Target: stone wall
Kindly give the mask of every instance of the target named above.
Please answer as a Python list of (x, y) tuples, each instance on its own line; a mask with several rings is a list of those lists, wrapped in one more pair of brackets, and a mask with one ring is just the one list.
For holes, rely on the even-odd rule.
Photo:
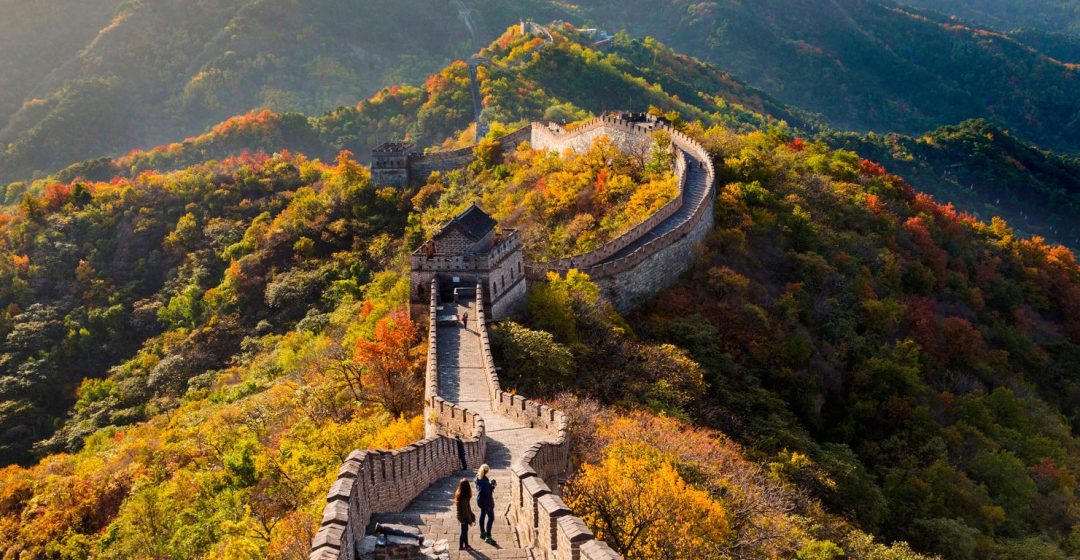
[(705, 218), (695, 221), (695, 227), (682, 237), (675, 240), (663, 240), (661, 249), (645, 256), (641, 261), (618, 272), (600, 276), (595, 280), (615, 307), (621, 311), (627, 311), (672, 285), (694, 260), (694, 246), (704, 241), (713, 224), (713, 203), (704, 206)]
[[(446, 171), (466, 167), (474, 161), (473, 146), (454, 150), (413, 155), (408, 158), (408, 180), (412, 182), (426, 182), (432, 173), (436, 171)], [(526, 126), (497, 139), (502, 151), (512, 150), (523, 141), (531, 140), (531, 126)]]
[(544, 441), (537, 441), (511, 468), (511, 502), (508, 515), (523, 545), (531, 547), (537, 558), (547, 560), (616, 560), (621, 558), (603, 542), (596, 541), (585, 523), (575, 517), (558, 495), (559, 480), (569, 474), (569, 417), (562, 411), (502, 390), (490, 347), (483, 295), (478, 288), (477, 305), (477, 322), (481, 339), (481, 351), (488, 391), (492, 406), (498, 412), (515, 420), (521, 425), (544, 430), (550, 436)]
[[(647, 157), (654, 144), (649, 132), (660, 128), (669, 132), (676, 150), (676, 168), (681, 194), (656, 214), (595, 252), (548, 263), (528, 263), (525, 276), (540, 279), (549, 271), (564, 274), (571, 268), (580, 268), (591, 275), (620, 309), (625, 309), (669, 285), (691, 264), (693, 246), (702, 241), (712, 225), (716, 175), (709, 153), (694, 140), (668, 126), (645, 126), (606, 116), (589, 121), (569, 132), (553, 125), (535, 123), (500, 139), (505, 151), (528, 139), (535, 148), (586, 150), (597, 136), (609, 135), (622, 150)], [(439, 397), (436, 330), (437, 280), (432, 278), (428, 308), (429, 342), (425, 389), (426, 439), (395, 451), (354, 451), (344, 463), (328, 496), (322, 524), (313, 543), (312, 559), (352, 559), (373, 513), (400, 511), (433, 482), (458, 470), (457, 437), (464, 443), (470, 468), (482, 464), (486, 449), (484, 420), (478, 415)], [(484, 304), (484, 289), (477, 289), (477, 322), (480, 326), (481, 349), (491, 403), (497, 411), (527, 426), (543, 429), (550, 437), (534, 444), (512, 468), (510, 517), (524, 545), (531, 546), (543, 560), (615, 560), (619, 558), (606, 544), (596, 541), (586, 525), (569, 510), (558, 495), (558, 482), (568, 474), (568, 418), (563, 412), (502, 390), (490, 351)], [(679, 212), (688, 201), (686, 195), (691, 165), (701, 165), (708, 188), (702, 200), (695, 200), (686, 219), (628, 254), (612, 257)], [(458, 168), (472, 162), (472, 149), (421, 156), (413, 178), (426, 177), (431, 171)], [(491, 313), (502, 317), (501, 302), (520, 300), (525, 285), (524, 276), (509, 289), (513, 296), (493, 299)], [(491, 264), (487, 262), (444, 262), (436, 258), (430, 261), (430, 272)]]
[[(528, 277), (535, 280), (543, 279), (549, 271), (564, 275), (572, 267), (585, 272), (604, 289), (606, 294), (620, 310), (625, 310), (671, 285), (690, 265), (693, 245), (703, 242), (712, 226), (715, 197), (715, 171), (711, 156), (701, 144), (683, 133), (665, 125), (657, 125), (655, 129), (668, 131), (677, 150), (676, 173), (680, 188), (678, 197), (644, 222), (597, 250), (587, 254), (543, 263), (529, 263), (527, 267)], [(615, 259), (610, 258), (651, 231), (659, 224), (677, 213), (683, 204), (695, 203), (688, 218), (677, 226), (638, 248), (633, 252)], [(690, 165), (703, 165), (707, 189), (703, 199), (691, 202), (685, 198)], [(590, 130), (602, 129), (610, 125), (589, 121), (583, 128)], [(638, 127), (638, 134), (648, 137), (644, 130)], [(545, 130), (544, 134), (554, 134)]]
[(645, 161), (650, 159), (655, 143), (649, 133), (658, 127), (654, 124), (629, 122), (616, 116), (606, 115), (583, 122), (569, 131), (551, 123), (532, 123), (530, 144), (532, 148), (559, 151), (571, 150), (577, 152), (587, 151), (596, 139), (603, 136), (609, 137), (620, 151)]
[(425, 386), (426, 438), (403, 448), (392, 450), (354, 450), (340, 467), (337, 478), (329, 491), (321, 525), (312, 543), (311, 560), (354, 560), (357, 556), (372, 514), (401, 511), (434, 482), (460, 470), (459, 441), (464, 446), (467, 465), (475, 469), (485, 462), (486, 452), (485, 426), (483, 418), (471, 410), (446, 401), (439, 396), (436, 317), (438, 290), (437, 282), (432, 281), (429, 320), (429, 340)]
[(510, 230), (505, 240), (488, 255), (489, 269), (486, 279), (491, 318), (497, 319), (506, 317), (524, 304), (526, 292), (524, 265), (524, 258), (519, 234), (517, 230)]
[(403, 188), (407, 186), (409, 179), (407, 168), (372, 168), (371, 170), (371, 179), (372, 183), (381, 187), (390, 187)]

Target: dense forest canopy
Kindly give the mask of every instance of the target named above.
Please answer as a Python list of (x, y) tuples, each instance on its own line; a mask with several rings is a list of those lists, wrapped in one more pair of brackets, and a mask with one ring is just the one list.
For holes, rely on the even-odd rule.
[(890, 170), (902, 176), (918, 189), (947, 201), (984, 221), (998, 215), (1027, 235), (1035, 234), (1074, 248), (1080, 247), (1080, 222), (1077, 218), (1080, 207), (1080, 158), (1060, 155), (1035, 148), (1018, 140), (1006, 130), (985, 120), (979, 119), (942, 127), (916, 138), (895, 134), (886, 135), (839, 133), (823, 136), (832, 145), (847, 148), (886, 165)]
[(929, 8), (950, 16), (958, 16), (969, 21), (995, 28), (1002, 31), (1008, 31), (1024, 27), (1030, 27), (1047, 31), (1066, 33), (1076, 36), (1080, 34), (1080, 2), (1073, 0), (903, 0), (904, 4)]
[[(649, 109), (708, 146), (719, 175), (714, 227), (681, 281), (631, 313), (619, 314), (584, 273), (531, 283), (526, 312), (493, 329), (493, 347), (509, 388), (542, 397), (575, 417), (571, 443), (578, 471), (563, 489), (568, 504), (628, 558), (969, 559), (1063, 559), (1080, 555), (1080, 383), (1080, 269), (1071, 250), (1051, 242), (1076, 236), (1077, 160), (1032, 146), (1065, 142), (1069, 117), (1057, 113), (1075, 70), (1032, 54), (1008, 38), (868, 1), (836, 1), (794, 35), (793, 22), (811, 8), (804, 2), (635, 2), (614, 15), (598, 2), (523, 6), (612, 21), (709, 32), (709, 42), (672, 37), (698, 54), (745, 67), (771, 60), (800, 60), (798, 69), (760, 70), (753, 78), (778, 89), (777, 98), (659, 42), (619, 33), (603, 46), (571, 24), (552, 24), (550, 41), (509, 29), (480, 52), (490, 60), (477, 70), (484, 113), (492, 125), (468, 168), (430, 175), (407, 189), (377, 188), (358, 155), (385, 139), (404, 139), (437, 149), (471, 145), (474, 127), (467, 66), (448, 57), (471, 52), (467, 26), (446, 25), (401, 57), (417, 75), (439, 68), (414, 86), (381, 87), (316, 55), (362, 13), (331, 22), (335, 2), (313, 3), (325, 27), (306, 28), (298, 3), (216, 0), (177, 16), (178, 3), (94, 4), (99, 21), (114, 20), (82, 51), (75, 33), (47, 56), (61, 70), (25, 68), (27, 79), (57, 80), (59, 94), (16, 110), (35, 133), (3, 132), (65, 148), (24, 169), (60, 171), (44, 179), (8, 183), (0, 195), (0, 558), (305, 558), (329, 485), (349, 450), (400, 447), (421, 437), (423, 334), (407, 315), (407, 255), (442, 222), (472, 201), (523, 232), (530, 260), (587, 251), (632, 225), (673, 197), (670, 160), (629, 158), (602, 140), (581, 154), (550, 154), (522, 144), (501, 155), (493, 139), (535, 118), (574, 122), (613, 108)], [(194, 105), (168, 90), (149, 105), (122, 75), (67, 83), (86, 64), (134, 72), (170, 53)], [(869, 111), (870, 98), (905, 99), (895, 83), (865, 73), (882, 62), (875, 45), (914, 37), (885, 58), (926, 79), (921, 88), (966, 99), (932, 114), (914, 98)], [(189, 139), (142, 149), (127, 124), (181, 115), (195, 107), (213, 107)], [(207, 101), (276, 67), (285, 111)], [(914, 135), (832, 132), (817, 117), (776, 100), (803, 95), (832, 122), (893, 122)], [(314, 74), (279, 75), (294, 66), (376, 92), (361, 101), (304, 81)], [(1026, 100), (1016, 112), (976, 121), (988, 96)], [(299, 44), (304, 61), (260, 55), (269, 39)], [(76, 24), (51, 0), (34, 6), (61, 30)], [(509, 14), (475, 4), (472, 20), (482, 32)], [(347, 60), (399, 68), (354, 46)], [(647, 529), (632, 540), (611, 513)], [(943, 60), (921, 51), (946, 46), (965, 56)], [(1004, 80), (996, 71), (1042, 77), (1045, 83)], [(821, 71), (853, 64), (853, 52), (869, 57), (844, 75)], [(215, 19), (204, 38), (177, 32)], [(125, 50), (162, 36), (169, 48)], [(964, 87), (943, 79), (970, 65)], [(801, 89), (815, 73), (831, 90)], [(7, 149), (32, 150), (35, 141), (15, 140)], [(941, 64), (912, 70), (916, 57)], [(31, 48), (28, 37), (0, 44)], [(124, 65), (102, 53), (127, 52)], [(987, 70), (1005, 58), (1016, 66)]]

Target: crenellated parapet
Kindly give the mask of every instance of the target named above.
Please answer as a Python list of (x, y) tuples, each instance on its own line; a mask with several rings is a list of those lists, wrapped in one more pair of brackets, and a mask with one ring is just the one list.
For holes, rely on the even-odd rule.
[[(536, 149), (584, 151), (600, 136), (610, 137), (619, 149), (645, 160), (656, 147), (653, 132), (663, 131), (671, 136), (679, 194), (656, 213), (598, 249), (581, 255), (542, 263), (524, 263), (518, 232), (497, 229), (492, 219), (477, 208), (470, 208), (418, 249), (411, 257), (411, 299), (415, 317), (426, 313), (429, 333), (425, 377), (425, 439), (397, 450), (355, 450), (344, 463), (328, 495), (321, 526), (313, 542), (311, 558), (350, 560), (359, 557), (359, 547), (372, 515), (402, 510), (432, 483), (461, 469), (459, 450), (464, 449), (468, 466), (475, 468), (485, 460), (488, 436), (482, 414), (447, 400), (440, 394), (437, 331), (441, 279), (451, 298), (463, 289), (469, 298), (475, 292), (481, 359), (491, 412), (547, 434), (530, 445), (510, 467), (511, 503), (507, 513), (523, 545), (533, 549), (534, 557), (549, 560), (614, 560), (620, 557), (594, 535), (559, 497), (559, 483), (569, 475), (569, 417), (563, 412), (502, 389), (491, 351), (486, 321), (506, 316), (524, 300), (526, 280), (543, 280), (550, 271), (564, 276), (571, 268), (589, 273), (619, 309), (627, 309), (671, 284), (691, 264), (693, 246), (702, 241), (712, 226), (715, 192), (715, 171), (711, 156), (700, 143), (663, 122), (641, 114), (622, 113), (594, 118), (568, 130), (552, 123), (533, 123), (497, 140), (504, 152), (527, 140)], [(388, 145), (380, 157), (384, 177), (398, 181), (402, 175), (426, 178), (431, 171), (467, 166), (475, 157), (471, 148), (416, 156), (408, 145)]]
[(439, 396), (438, 359), (436, 348), (438, 293), (437, 281), (433, 280), (430, 302), (427, 367), (425, 375), (425, 412), (427, 437), (403, 448), (392, 450), (354, 450), (343, 463), (329, 492), (320, 527), (313, 540), (310, 558), (314, 560), (353, 560), (360, 557), (360, 547), (372, 516), (379, 513), (395, 512), (403, 509), (433, 483), (460, 470), (462, 449), (469, 468), (477, 468), (484, 462), (486, 455), (486, 432), (484, 419), (474, 411), (450, 402)]
[(596, 540), (584, 522), (574, 516), (557, 492), (560, 480), (569, 475), (569, 416), (559, 410), (502, 389), (491, 350), (483, 297), (478, 293), (476, 304), (482, 362), (492, 408), (500, 414), (513, 419), (523, 426), (540, 429), (548, 434), (548, 438), (534, 443), (510, 468), (511, 500), (508, 516), (523, 544), (531, 546), (537, 557), (549, 560), (573, 560), (587, 558), (594, 560), (613, 560), (621, 558), (604, 543)]

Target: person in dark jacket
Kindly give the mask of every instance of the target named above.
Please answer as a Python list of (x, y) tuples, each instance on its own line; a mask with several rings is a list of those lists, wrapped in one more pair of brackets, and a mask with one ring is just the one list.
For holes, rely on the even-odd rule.
[(455, 436), (455, 440), (459, 458), (461, 465), (461, 470), (468, 470), (467, 458), (466, 451), (464, 443), (459, 435)]
[(478, 471), (476, 479), (477, 491), (477, 501), (480, 512), (480, 521), (481, 539), (492, 545), (496, 544), (492, 536), (492, 528), (494, 520), (494, 507), (495, 507), (493, 494), (497, 483), (493, 480), (489, 479), (488, 475), (490, 468), (487, 464), (483, 464)]
[(468, 529), (476, 520), (475, 515), (471, 509), (470, 503), (472, 495), (471, 486), (468, 480), (463, 478), (458, 484), (455, 496), (456, 515), (461, 527), (461, 532), (459, 542), (459, 550), (464, 551), (474, 551), (468, 542)]

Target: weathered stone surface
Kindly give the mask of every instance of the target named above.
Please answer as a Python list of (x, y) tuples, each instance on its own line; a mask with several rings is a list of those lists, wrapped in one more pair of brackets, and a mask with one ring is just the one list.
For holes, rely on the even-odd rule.
[(582, 560), (617, 560), (621, 557), (605, 543), (601, 541), (592, 540), (582, 544), (580, 550)]

